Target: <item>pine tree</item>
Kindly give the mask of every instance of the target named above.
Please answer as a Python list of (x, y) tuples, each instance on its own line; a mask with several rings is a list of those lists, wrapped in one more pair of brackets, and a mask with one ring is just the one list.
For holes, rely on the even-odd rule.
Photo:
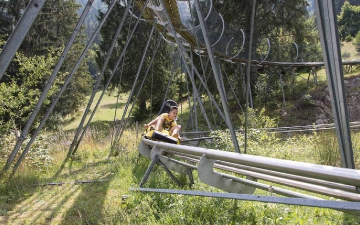
[(348, 36), (354, 37), (360, 29), (360, 6), (356, 6), (350, 5), (349, 1), (345, 1), (344, 5), (342, 6), (340, 15), (338, 17), (339, 34), (341, 39), (343, 39), (343, 40)]
[[(286, 62), (292, 62), (296, 55), (295, 48), (293, 43), (296, 43), (303, 56), (307, 50), (312, 52), (312, 58), (297, 60), (312, 60), (317, 61), (321, 60), (320, 44), (314, 20), (307, 11), (308, 2), (304, 0), (290, 0), (286, 1), (268, 0), (263, 1), (256, 1), (253, 41), (253, 48), (257, 48), (261, 44), (261, 40), (268, 38), (271, 46), (268, 58), (265, 60), (274, 61), (278, 61), (289, 60)], [(233, 27), (238, 30), (242, 29), (249, 39), (252, 9), (252, 1), (246, 1), (231, 0), (227, 1), (216, 1), (215, 8), (223, 15), (224, 21)], [(252, 84), (256, 83), (256, 74), (252, 74)], [(242, 76), (234, 78), (241, 84)]]
[(359, 52), (360, 52), (360, 32), (359, 30), (355, 37), (354, 42), (355, 48), (356, 46), (356, 51)]
[[(81, 6), (76, 4), (74, 0), (61, 1), (55, 0), (47, 0), (40, 13), (30, 29), (24, 41), (18, 51), (19, 52), (11, 64), (4, 77), (1, 81), (2, 85), (18, 86), (17, 88), (25, 90), (37, 90), (37, 95), (31, 99), (31, 103), (25, 102), (19, 104), (18, 108), (22, 109), (35, 104), (41, 92), (44, 88), (61, 53), (72, 33), (79, 18), (76, 10)], [(74, 113), (85, 103), (85, 99), (91, 88), (91, 78), (85, 61), (83, 61), (79, 67), (73, 79), (58, 103), (51, 116), (52, 126), (56, 127), (63, 118), (68, 115)], [(55, 83), (52, 87), (37, 119), (39, 121), (49, 105), (57, 94), (66, 77), (71, 71), (76, 63), (85, 45), (86, 37), (80, 31), (58, 74)], [(19, 20), (22, 12), (27, 5), (19, 3), (26, 3), (26, 1), (18, 0), (18, 5), (13, 0), (8, 6), (10, 15)], [(21, 114), (21, 120), (16, 120), (14, 126), (21, 128), (32, 110), (26, 110), (26, 113)], [(36, 84), (28, 82), (26, 78), (36, 76), (37, 80)], [(44, 66), (39, 64), (38, 59), (44, 59), (43, 63), (48, 64), (45, 70), (40, 70)], [(14, 118), (1, 117), (0, 120), (4, 123), (10, 122)], [(10, 110), (12, 106), (8, 104), (5, 108)], [(25, 60), (29, 64), (23, 64)], [(34, 127), (37, 127), (35, 122)]]
[[(174, 50), (172, 47), (159, 37), (159, 33), (156, 33), (156, 38), (151, 41), (145, 61), (137, 83), (135, 94), (139, 91), (139, 87), (145, 75), (145, 73), (153, 56), (154, 49), (159, 41), (161, 42), (158, 49), (155, 58), (154, 64), (149, 73), (137, 101), (137, 110), (135, 114), (139, 115), (138, 119), (144, 118), (148, 112), (146, 108), (146, 101), (152, 101), (153, 113), (159, 110), (163, 100), (172, 65), (172, 53)], [(143, 53), (152, 27), (151, 23), (140, 22), (131, 40), (126, 52), (124, 63), (120, 63), (111, 82), (111, 90), (118, 88), (121, 92), (125, 93), (130, 91), (134, 83), (135, 76), (138, 70)], [(102, 68), (105, 60), (106, 54), (111, 45), (115, 33), (124, 12), (124, 8), (118, 2), (101, 30), (102, 40), (99, 46), (99, 50), (97, 56), (97, 61), (99, 68)], [(104, 84), (108, 81), (110, 73), (109, 71), (113, 71), (116, 62), (121, 53), (129, 34), (133, 28), (136, 19), (130, 16), (126, 21), (120, 36), (117, 41), (117, 46), (116, 53), (113, 55), (104, 78)], [(169, 98), (173, 98), (176, 91), (174, 85), (168, 96)], [(104, 3), (110, 4), (111, 1), (103, 0)], [(103, 13), (100, 12), (99, 19), (103, 18)], [(138, 10), (132, 13), (139, 15)]]

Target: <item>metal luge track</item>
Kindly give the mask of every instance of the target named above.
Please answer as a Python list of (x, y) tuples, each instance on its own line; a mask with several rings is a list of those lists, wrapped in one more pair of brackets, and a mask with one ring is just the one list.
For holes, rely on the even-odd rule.
[[(285, 43), (282, 45), (273, 46), (271, 38), (261, 37), (253, 37), (253, 42), (251, 48), (249, 46), (250, 35), (245, 33), (242, 29), (236, 29), (225, 21), (220, 13), (217, 12), (213, 6), (213, 0), (200, 1), (201, 10), (207, 30), (207, 35), (215, 55), (226, 61), (234, 63), (247, 63), (248, 54), (246, 49), (252, 49), (251, 58), (252, 64), (263, 66), (290, 67), (319, 67), (324, 66), (324, 62), (314, 62), (306, 58), (309, 56), (301, 55), (301, 50), (307, 46), (300, 46), (296, 43)], [(185, 47), (192, 48), (197, 54), (204, 55), (208, 54), (203, 34), (195, 12), (195, 0), (189, 0), (184, 1), (176, 0), (165, 0), (163, 6), (159, 0), (150, 0), (147, 4), (145, 0), (136, 0), (135, 3), (140, 10), (146, 3), (146, 9), (143, 14), (143, 18), (153, 25), (155, 17), (157, 21), (156, 27), (161, 33), (165, 29), (164, 37), (171, 42), (176, 43), (174, 35), (168, 25), (171, 22), (175, 28), (177, 37)], [(344, 60), (342, 65), (355, 65), (360, 64), (360, 60)], [(275, 48), (283, 53), (281, 56), (274, 54)], [(165, 15), (167, 10), (170, 15), (170, 22)]]
[[(192, 174), (188, 172), (196, 170), (200, 181), (206, 184), (232, 194), (225, 195), (228, 198), (251, 200), (246, 198), (255, 193), (256, 188), (267, 191), (274, 196), (269, 199), (265, 196), (258, 196), (259, 201), (330, 208), (341, 210), (359, 210), (360, 204), (360, 170), (325, 166), (308, 163), (257, 156), (236, 153), (212, 149), (181, 145), (177, 145), (159, 142), (143, 138), (139, 146), (139, 150), (141, 154), (154, 160), (155, 158), (170, 171), (182, 174), (189, 175), (189, 179), (193, 181)], [(143, 182), (139, 190), (170, 193), (176, 194), (177, 190), (167, 190), (163, 191), (154, 189), (143, 189)], [(216, 197), (216, 193), (207, 192), (206, 196)], [(327, 200), (329, 197), (337, 199), (332, 201)], [(148, 170), (146, 176), (150, 175), (151, 170)], [(321, 195), (314, 195), (308, 193), (316, 193)], [(306, 190), (308, 194), (304, 193)], [(279, 196), (286, 196), (286, 198)]]

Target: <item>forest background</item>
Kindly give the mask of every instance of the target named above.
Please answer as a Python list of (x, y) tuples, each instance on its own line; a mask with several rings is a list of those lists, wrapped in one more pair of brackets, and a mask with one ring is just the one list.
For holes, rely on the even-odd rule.
[[(53, 69), (52, 65), (56, 63), (79, 17), (79, 13), (87, 1), (47, 1), (43, 9), (17, 53), (0, 84), (0, 98), (3, 107), (0, 108), (0, 135), (7, 135), (15, 130), (21, 130), (26, 123)], [(313, 2), (294, 0), (284, 3), (276, 3), (274, 10), (270, 10), (276, 1), (268, 0), (257, 4), (257, 14), (254, 35), (262, 37), (278, 37), (273, 45), (281, 44), (284, 38), (289, 42), (296, 42), (299, 46), (306, 45), (305, 51), (309, 52), (313, 61), (322, 61), (322, 57), (313, 9)], [(67, 117), (74, 115), (85, 105), (85, 98), (91, 93), (93, 84), (96, 80), (111, 42), (112, 37), (120, 21), (124, 8), (121, 4), (117, 4), (101, 30), (101, 35), (97, 36), (94, 44), (88, 52), (46, 123), (46, 129), (58, 129)], [(175, 59), (173, 46), (161, 41), (151, 74), (152, 79), (147, 79), (139, 96), (136, 103), (137, 107), (133, 112), (133, 120), (143, 120), (155, 111), (161, 106), (167, 85), (165, 81), (169, 79), (173, 64), (178, 72), (182, 67)], [(66, 76), (70, 73), (83, 49), (103, 15), (110, 1), (95, 1), (82, 29), (70, 51), (31, 129), (33, 131), (37, 126), (65, 80)], [(109, 91), (118, 91), (125, 94), (131, 89), (141, 58), (142, 53), (151, 28), (148, 23), (140, 23), (129, 46), (131, 50), (127, 52), (121, 67), (117, 69), (111, 82)], [(281, 86), (280, 81), (275, 75), (278, 71), (263, 70), (252, 72), (251, 79), (251, 85), (255, 106), (260, 109), (265, 107), (269, 113), (278, 114), (284, 108), (278, 104)], [(338, 13), (339, 33), (341, 40), (351, 42), (358, 43), (357, 33), (360, 29), (359, 14), (358, 1), (336, 1), (336, 8)], [(214, 1), (214, 5), (228, 23), (249, 33), (250, 25), (251, 4), (246, 1)], [(28, 2), (24, 0), (8, 1), (0, 0), (1, 22), (1, 42), (3, 45), (20, 18)], [(190, 97), (187, 93), (192, 93), (191, 87), (187, 88), (184, 78), (176, 75), (169, 89), (168, 97), (177, 101), (181, 101)], [(287, 100), (300, 99), (309, 92), (302, 87), (291, 87), (292, 78), (290, 73), (285, 73), (283, 77), (283, 85)], [(106, 83), (128, 34), (132, 18), (126, 20), (125, 28), (117, 43), (118, 47), (105, 72), (102, 84)], [(224, 70), (236, 88), (236, 94), (239, 98), (240, 104), (245, 104), (245, 97), (243, 93), (243, 81), (241, 76), (236, 76), (234, 72), (236, 68), (232, 65), (224, 64)], [(229, 98), (229, 107), (241, 113), (238, 102), (235, 98)], [(216, 86), (211, 81), (207, 86), (215, 98), (219, 99)], [(153, 52), (155, 45), (150, 45), (149, 52)], [(199, 65), (199, 60), (195, 58), (194, 64)], [(144, 67), (148, 66), (150, 62), (146, 60)], [(295, 71), (300, 74), (308, 71)], [(343, 53), (344, 59), (349, 53)], [(140, 77), (146, 72), (141, 71)], [(229, 83), (225, 88), (229, 90)]]

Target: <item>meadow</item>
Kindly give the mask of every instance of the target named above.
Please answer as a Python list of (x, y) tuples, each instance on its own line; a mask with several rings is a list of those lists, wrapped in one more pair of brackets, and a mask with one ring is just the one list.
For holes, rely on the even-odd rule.
[[(113, 144), (116, 132), (115, 128), (116, 122), (121, 119), (127, 102), (127, 95), (121, 95), (119, 99), (115, 93), (107, 93), (103, 98), (75, 155), (67, 160), (68, 152), (77, 128), (81, 120), (84, 109), (72, 117), (66, 118), (61, 129), (56, 133), (44, 131), (36, 140), (26, 158), (14, 175), (10, 169), (0, 177), (0, 224), (267, 224), (360, 224), (360, 219), (353, 215), (330, 209), (235, 200), (204, 197), (140, 192), (130, 190), (138, 187), (151, 160), (139, 155), (138, 148), (143, 130), (141, 125), (146, 121), (130, 122), (117, 145)], [(257, 131), (249, 133), (248, 154), (335, 166), (340, 166), (340, 157), (335, 132), (328, 131), (282, 134), (269, 134)], [(151, 188), (195, 190), (219, 192), (219, 191), (200, 182), (195, 171), (194, 174), (195, 184), (190, 187), (187, 178), (176, 174), (183, 186), (179, 187), (172, 181), (161, 167), (156, 166), (144, 186)], [(229, 136), (224, 131), (216, 131), (214, 141), (200, 143), (206, 147), (233, 151)], [(10, 135), (0, 139), (0, 166), (3, 167), (16, 141), (15, 136)], [(265, 124), (269, 127), (276, 126), (275, 121), (259, 112), (251, 112), (250, 119), (254, 125)], [(357, 169), (360, 169), (360, 135), (353, 131), (352, 136), (354, 154)], [(188, 104), (184, 102), (180, 107), (179, 123), (184, 127), (189, 116)], [(348, 60), (359, 57), (350, 43), (343, 43), (342, 48)], [(326, 81), (325, 69), (316, 72), (319, 83)], [(296, 83), (307, 82), (308, 74), (298, 74)], [(255, 194), (268, 196), (275, 194), (256, 189)], [(244, 149), (244, 138), (239, 134), (240, 149)], [(93, 109), (100, 96), (98, 92), (91, 108)], [(239, 126), (241, 118), (234, 120), (235, 128)], [(116, 154), (111, 153), (114, 148)], [(200, 117), (199, 124), (203, 122)]]
[[(360, 220), (351, 214), (329, 209), (215, 198), (142, 192), (130, 190), (138, 187), (150, 163), (149, 159), (139, 155), (137, 147), (141, 139), (142, 128), (136, 129), (135, 123), (129, 124), (119, 142), (115, 147), (117, 154), (111, 154), (114, 137), (114, 118), (121, 117), (127, 98), (118, 99), (110, 93), (102, 102), (75, 155), (70, 160), (66, 158), (76, 127), (80, 120), (81, 115), (68, 119), (62, 130), (56, 133), (45, 133), (35, 142), (26, 159), (11, 177), (11, 171), (2, 174), (0, 188), (0, 224), (360, 224)], [(254, 132), (250, 137), (248, 154), (316, 163), (339, 165), (340, 160), (334, 132), (302, 133), (287, 136), (269, 135), (262, 132)], [(156, 165), (144, 187), (170, 189), (198, 190), (220, 192), (200, 182), (195, 171), (194, 174), (195, 184), (190, 187), (185, 176), (176, 175), (184, 186), (179, 187), (170, 179), (162, 168)], [(225, 137), (205, 145), (210, 148), (227, 148), (231, 151), (229, 139)], [(359, 159), (360, 137), (354, 132), (353, 143), (356, 159)], [(2, 147), (11, 148), (14, 144), (14, 136), (1, 141)], [(273, 194), (256, 189), (255, 194), (266, 195)], [(7, 155), (2, 153), (1, 166), (5, 162)], [(244, 148), (240, 137), (241, 148)], [(356, 161), (358, 169), (360, 164)]]

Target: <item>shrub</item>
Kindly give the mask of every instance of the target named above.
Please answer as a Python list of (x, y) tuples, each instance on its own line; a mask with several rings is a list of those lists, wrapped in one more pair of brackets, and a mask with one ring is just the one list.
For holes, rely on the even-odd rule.
[(312, 96), (309, 94), (304, 94), (299, 100), (298, 105), (297, 103), (297, 107), (301, 107), (312, 106), (314, 105), (314, 101)]
[[(43, 137), (45, 136), (39, 136), (32, 145), (28, 153), (27, 154), (27, 163), (30, 163), (32, 167), (33, 167), (38, 170), (42, 170), (47, 167), (51, 166), (53, 159), (50, 155), (50, 151), (49, 144), (48, 140)], [(27, 144), (28, 140), (24, 143)]]
[(353, 44), (355, 45), (356, 48), (356, 51), (360, 52), (360, 31), (356, 34), (355, 39)]
[(345, 59), (350, 57), (350, 53), (349, 52), (345, 52), (343, 53), (342, 54), (342, 58)]
[(347, 42), (351, 42), (353, 38), (351, 35), (347, 35), (349, 36), (346, 36), (345, 41)]
[[(51, 154), (49, 144), (51, 142), (42, 135), (39, 135), (30, 148), (27, 154), (25, 159), (27, 164), (31, 167), (39, 171), (51, 165), (53, 161)], [(7, 135), (3, 135), (0, 139), (0, 161), (1, 163), (8, 159), (15, 145), (17, 140), (12, 133)], [(30, 139), (24, 141), (22, 146), (24, 151)], [(14, 163), (19, 159), (15, 158)], [(16, 156), (20, 157), (20, 153)], [(21, 162), (25, 164), (25, 161)]]
[[(248, 127), (251, 128), (269, 128), (276, 127), (276, 120), (271, 118), (268, 116), (266, 116), (265, 110), (264, 108), (259, 111), (259, 110), (248, 108)], [(245, 125), (245, 115), (240, 115), (239, 118), (241, 122), (241, 123)]]
[(323, 132), (314, 133), (315, 140), (314, 143), (315, 155), (315, 159), (317, 164), (332, 166), (336, 166), (340, 167), (341, 165), (340, 153), (337, 138), (335, 133), (331, 132), (325, 132), (327, 131)]
[[(265, 115), (265, 109), (263, 109), (259, 112), (260, 111), (250, 108), (248, 110), (248, 123), (247, 127), (249, 128), (248, 133), (248, 140), (250, 145), (260, 145), (264, 144), (264, 145), (268, 146), (278, 141), (278, 139), (275, 133), (268, 132), (268, 130), (263, 128), (272, 128), (277, 126), (275, 119), (269, 117)], [(232, 139), (230, 134), (228, 130), (223, 131), (216, 131), (212, 133), (214, 140), (216, 148), (226, 151), (234, 151)], [(245, 138), (243, 134), (238, 134), (237, 136), (239, 147), (245, 143)], [(239, 118), (242, 124), (245, 129), (245, 115), (240, 115)]]
[(147, 109), (144, 109), (140, 107), (137, 105), (135, 105), (132, 114), (132, 119), (134, 122), (137, 121), (142, 121), (147, 118), (148, 114)]

